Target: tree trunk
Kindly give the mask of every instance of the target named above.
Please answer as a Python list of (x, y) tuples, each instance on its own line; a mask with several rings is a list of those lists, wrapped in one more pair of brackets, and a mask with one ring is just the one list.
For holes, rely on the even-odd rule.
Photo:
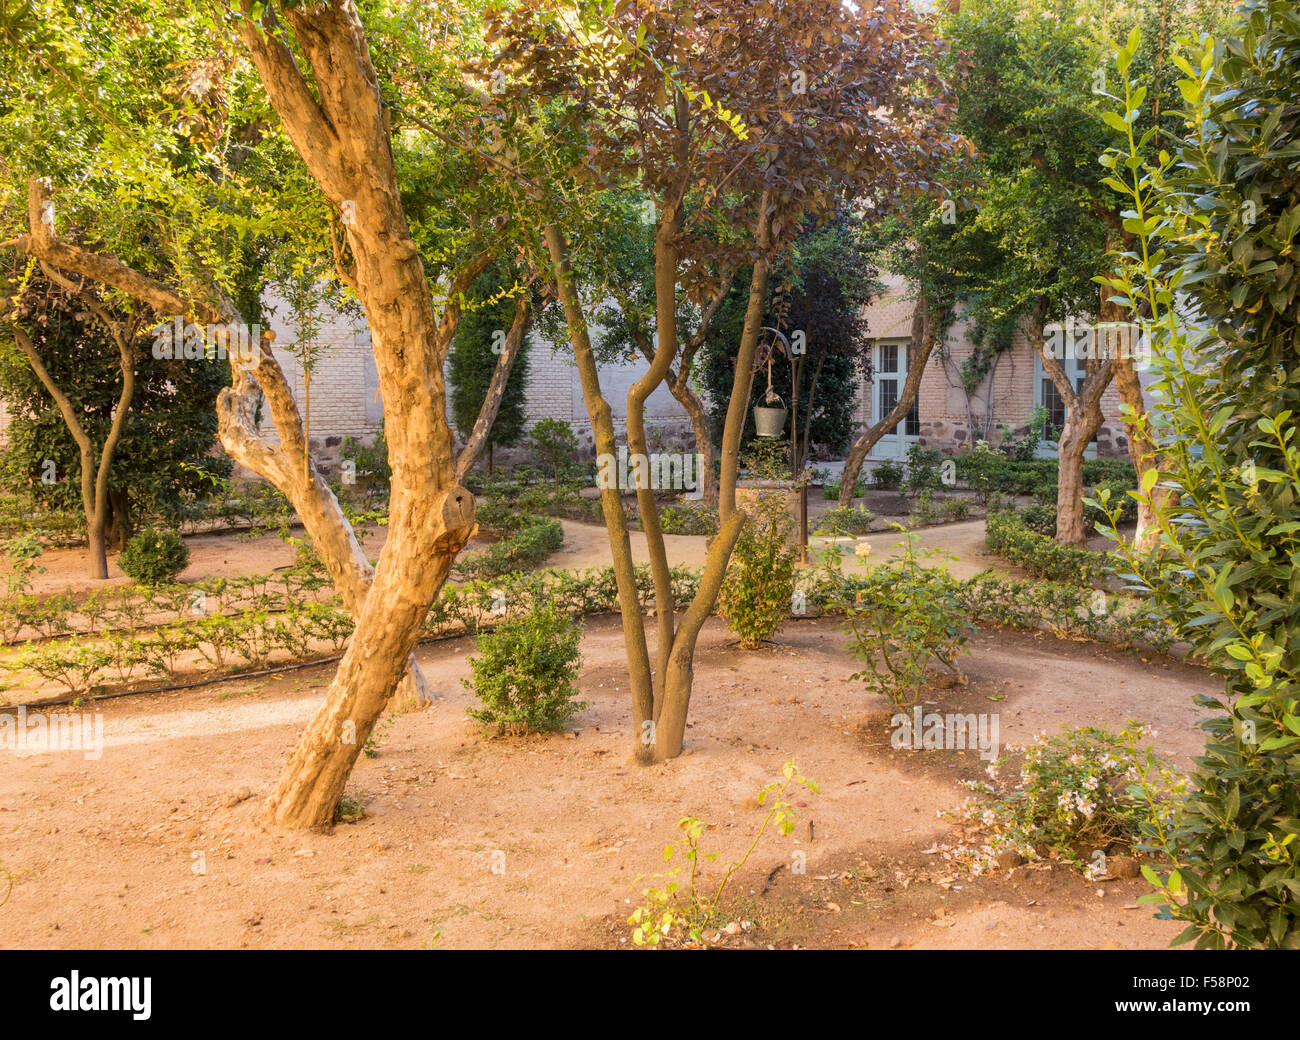
[(87, 512), (88, 568), (89, 577), (96, 580), (103, 580), (109, 578), (106, 554), (105, 526), (102, 515), (97, 517), (91, 512)]
[(108, 497), (108, 514), (106, 540), (109, 549), (119, 552), (124, 550), (132, 535), (132, 527), (129, 498), (125, 492), (119, 489), (110, 489)]
[[(1124, 337), (1118, 344), (1121, 349), (1113, 353), (1114, 378), (1124, 409), (1129, 456), (1134, 465), (1139, 488), (1145, 472), (1152, 469), (1160, 470), (1162, 458), (1159, 449), (1147, 436), (1149, 419), (1140, 381), (1131, 351), (1122, 348), (1137, 346)], [(1138, 501), (1137, 527), (1134, 537), (1134, 548), (1147, 552), (1159, 543), (1160, 530), (1156, 517), (1157, 511), (1167, 506), (1173, 497), (1173, 491), (1157, 484), (1150, 493), (1150, 501)], [(1127, 315), (1126, 309), (1103, 298), (1102, 312), (1106, 322), (1122, 322)], [(1111, 337), (1112, 345), (1121, 337)]]
[[(293, 505), (347, 610), (357, 619), (374, 572), (333, 492), (317, 472), (306, 446), (304, 426), (285, 376), (271, 349), (274, 334), (266, 331), (250, 362), (228, 349), (232, 382), (217, 398), (218, 437), (230, 457), (276, 486)], [(29, 234), (19, 238), (19, 249), (40, 260), (49, 274), (54, 267), (113, 287), (151, 307), (156, 314), (192, 315), (200, 321), (249, 327), (227, 298), (212, 304), (197, 304), (112, 257), (93, 253), (58, 239), (40, 216), (52, 204), (49, 185), (36, 176), (29, 178)], [(430, 686), (412, 656), (409, 662), (410, 674), (403, 679), (392, 701), (394, 710), (428, 704), (432, 698)], [(264, 399), (279, 441), (266, 438), (258, 428), (259, 405)]]
[(462, 483), (477, 461), (486, 443), (488, 452), (487, 471), (492, 472), (492, 444), (487, 440), (498, 415), (512, 369), (531, 321), (531, 307), (527, 296), (516, 297), (516, 310), (501, 353), (494, 369), (493, 376), (473, 427), (456, 465), (456, 480)]
[[(654, 695), (649, 656), (631, 552), (629, 535), (619, 488), (613, 486), (601, 489), (601, 499), (616, 580), (633, 703), (634, 760), (644, 764), (652, 761), (655, 738)], [(552, 261), (553, 275), (568, 327), (586, 407), (592, 422), (597, 456), (615, 457), (617, 449), (611, 410), (600, 389), (597, 366), (568, 253), (568, 244), (557, 226), (550, 224), (544, 230), (545, 244)]]
[(672, 395), (685, 409), (691, 422), (696, 450), (699, 461), (700, 500), (704, 506), (716, 509), (718, 505), (718, 482), (716, 470), (716, 455), (712, 441), (707, 412), (700, 398), (689, 385), (686, 377), (689, 370), (680, 369), (675, 373), (670, 373), (669, 385)]
[(916, 400), (923, 374), (934, 348), (935, 338), (934, 332), (942, 315), (935, 314), (936, 320), (931, 320), (931, 305), (922, 297), (918, 297), (913, 314), (910, 343), (918, 348), (915, 355), (909, 352), (908, 363), (908, 374), (898, 400), (892, 410), (866, 430), (853, 444), (844, 465), (838, 503), (840, 507), (851, 507), (858, 477), (866, 457), (884, 434), (905, 419)]
[(1084, 493), (1083, 472), (1084, 452), (1101, 425), (1099, 410), (1095, 418), (1085, 415), (1079, 407), (1067, 410), (1066, 420), (1058, 444), (1057, 541), (1063, 544), (1083, 547), (1086, 543), (1087, 531), (1085, 526), (1083, 501)]
[(1039, 299), (1028, 320), (1027, 335), (1032, 343), (1036, 343), (1045, 369), (1066, 405), (1065, 423), (1058, 441), (1058, 486), (1056, 539), (1062, 544), (1080, 547), (1086, 545), (1087, 533), (1084, 517), (1083, 459), (1085, 451), (1099, 430), (1104, 420), (1100, 405), (1101, 398), (1112, 377), (1113, 369), (1111, 360), (1101, 360), (1093, 350), (1087, 360), (1084, 381), (1078, 391), (1059, 359), (1053, 355), (1043, 333), (1047, 303)]
[[(474, 497), (455, 483), (454, 439), (447, 419), (443, 363), (460, 317), (461, 299), (493, 255), (486, 250), (456, 272), (435, 315), (427, 276), (403, 209), (392, 150), (389, 118), (357, 11), (349, 0), (334, 0), (328, 5), (283, 10), (314, 79), (315, 93), (307, 86), (296, 57), (273, 31), (275, 14), (267, 7), (261, 28), (246, 18), (239, 27), (250, 56), (296, 150), (328, 200), (340, 211), (351, 209), (345, 232), (355, 263), (354, 280), (367, 315), (381, 392), (392, 421), (387, 424), (392, 477), (387, 541), (351, 640), (320, 711), (299, 742), (266, 806), (274, 822), (293, 827), (327, 828), (358, 753), (404, 673), (431, 602), (443, 586), (453, 561), (473, 532)], [(246, 17), (252, 0), (243, 0)]]
[(700, 631), (715, 605), (737, 539), (747, 516), (736, 507), (736, 486), (739, 468), (739, 448), (747, 416), (753, 378), (753, 364), (766, 307), (770, 267), (766, 255), (771, 246), (770, 225), (770, 196), (765, 191), (759, 203), (756, 233), (759, 255), (753, 266), (745, 320), (736, 359), (732, 389), (722, 439), (722, 472), (719, 491), (720, 532), (710, 544), (700, 585), (677, 630), (668, 659), (660, 703), (656, 706), (655, 759), (661, 761), (681, 755), (693, 682), (693, 656)]

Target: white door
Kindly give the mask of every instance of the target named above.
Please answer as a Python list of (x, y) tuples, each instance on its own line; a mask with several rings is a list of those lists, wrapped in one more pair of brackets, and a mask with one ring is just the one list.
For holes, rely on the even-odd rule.
[[(874, 350), (873, 376), (873, 419), (878, 422), (896, 406), (907, 378), (909, 346), (907, 341), (878, 343)], [(880, 438), (872, 451), (873, 458), (901, 458), (906, 456), (909, 446), (918, 440), (920, 431), (918, 406), (915, 401), (908, 415)]]

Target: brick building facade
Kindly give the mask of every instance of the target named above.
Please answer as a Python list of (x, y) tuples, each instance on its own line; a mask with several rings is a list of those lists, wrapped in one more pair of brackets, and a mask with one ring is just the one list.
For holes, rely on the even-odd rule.
[[(998, 444), (1006, 434), (1023, 435), (1038, 404), (1060, 417), (1062, 404), (1044, 370), (1035, 344), (1031, 344), (1023, 331), (1017, 333), (1010, 348), (996, 356), (991, 374), (968, 399), (959, 370), (973, 351), (966, 322), (958, 319), (945, 332), (946, 359), (936, 348), (923, 375), (912, 415), (878, 443), (868, 459), (881, 460), (904, 456), (912, 443), (953, 453), (969, 450), (972, 440), (985, 439)], [(891, 409), (906, 377), (908, 347), (915, 304), (906, 285), (900, 278), (886, 278), (886, 290), (867, 307), (868, 329), (873, 339), (873, 380), (862, 384), (856, 419), (864, 428)], [(1124, 456), (1127, 452), (1127, 437), (1117, 388), (1112, 380), (1100, 401), (1105, 420), (1089, 455)], [(1055, 446), (1044, 441), (1039, 452), (1051, 455)], [(1076, 367), (1076, 380), (1082, 373), (1082, 367)]]

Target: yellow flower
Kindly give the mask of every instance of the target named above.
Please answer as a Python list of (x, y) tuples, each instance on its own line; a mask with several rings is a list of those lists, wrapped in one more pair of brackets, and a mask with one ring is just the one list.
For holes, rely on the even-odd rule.
[(864, 559), (870, 555), (872, 550), (870, 544), (866, 542), (861, 542), (856, 546), (854, 551), (856, 556), (859, 558)]

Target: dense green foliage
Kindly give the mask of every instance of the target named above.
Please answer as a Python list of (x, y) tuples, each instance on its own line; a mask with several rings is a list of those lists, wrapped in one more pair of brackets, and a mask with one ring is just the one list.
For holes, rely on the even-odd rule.
[(456, 563), (455, 568), (459, 574), (483, 578), (493, 577), (509, 572), (520, 571), (537, 566), (563, 544), (563, 528), (559, 521), (550, 517), (515, 511), (499, 503), (489, 503), (478, 510), (477, 519), (481, 529), (500, 536), (500, 540), (492, 543), (481, 553), (470, 555)]
[(468, 659), (473, 678), (461, 682), (474, 692), (483, 707), (466, 709), (470, 716), (495, 728), (500, 733), (516, 734), (562, 730), (574, 715), (588, 706), (578, 699), (577, 677), (580, 660), (581, 625), (554, 606), (546, 604), (519, 618), (502, 623), (494, 631), (478, 636), (477, 653)]
[[(986, 543), (989, 550), (1018, 565), (1031, 575), (1055, 581), (1074, 582), (1086, 585), (1096, 584), (1104, 580), (1111, 566), (1105, 554), (1059, 544), (1051, 534), (1042, 534), (1043, 516), (1041, 512), (1030, 513), (1027, 517), (1021, 512), (991, 513), (986, 520)], [(1052, 509), (1052, 528), (1055, 529), (1055, 509)]]
[[(1163, 403), (1151, 426), (1167, 457), (1165, 472), (1144, 482), (1144, 495), (1161, 479), (1178, 494), (1160, 513), (1160, 544), (1152, 560), (1130, 556), (1132, 576), (1225, 683), (1224, 697), (1199, 699), (1214, 715), (1203, 725), (1209, 735), (1183, 814), (1149, 828), (1147, 843), (1170, 861), (1172, 870), (1144, 872), (1157, 886), (1162, 915), (1189, 923), (1178, 939), (1206, 947), (1300, 947), (1300, 571), (1300, 455), (1296, 418), (1300, 413), (1300, 372), (1295, 347), (1300, 318), (1294, 246), (1300, 227), (1300, 116), (1300, 19), (1292, 2), (1247, 0), (1233, 29), (1220, 40), (1187, 41), (1178, 87), (1187, 107), (1188, 140), (1143, 163), (1149, 132), (1137, 127), (1141, 96), (1126, 82), (1120, 110), (1107, 120), (1121, 140), (1105, 160), (1127, 208), (1125, 226), (1135, 240), (1111, 286), (1153, 338), (1162, 376), (1155, 388)], [(1117, 58), (1122, 77), (1132, 65), (1140, 41), (1133, 36)]]
[(790, 492), (786, 485), (747, 489), (739, 504), (750, 516), (740, 533), (718, 601), (718, 611), (744, 648), (755, 649), (778, 633), (790, 614), (797, 552), (791, 543), (795, 522), (788, 508)]
[(172, 581), (188, 565), (189, 551), (180, 534), (174, 530), (161, 530), (146, 527), (131, 538), (118, 560), (120, 568), (136, 582), (149, 585), (157, 585)]
[[(223, 363), (201, 361), (162, 362), (151, 357), (152, 333), (144, 329), (134, 342), (135, 380), (128, 421), (113, 457), (109, 481), (109, 528), (112, 544), (122, 547), (136, 522), (153, 519), (174, 523), (191, 504), (212, 492), (230, 474), (230, 460), (212, 453), (217, 425), (214, 400), (230, 377)], [(0, 397), (8, 407), (7, 442), (0, 456), (0, 484), (27, 508), (84, 517), (80, 483), (81, 461), (79, 449), (55, 403), (23, 355), (8, 340), (0, 350)], [(95, 450), (96, 464), (115, 413), (123, 383), (118, 350), (109, 335), (77, 301), (43, 283), (33, 283), (26, 295), (20, 320), (54, 383), (68, 397)], [(51, 471), (54, 479), (42, 480)]]
[[(503, 264), (499, 263), (479, 278), (473, 289), (474, 296), (490, 301), (463, 314), (448, 356), (448, 374), (451, 385), (451, 416), (454, 427), (462, 438), (468, 438), (478, 417), (514, 319), (515, 305), (513, 297), (507, 295), (516, 285)], [(509, 447), (519, 442), (524, 430), (527, 379), (529, 367), (528, 340), (526, 334), (515, 357), (497, 415), (489, 432), (486, 448)]]

